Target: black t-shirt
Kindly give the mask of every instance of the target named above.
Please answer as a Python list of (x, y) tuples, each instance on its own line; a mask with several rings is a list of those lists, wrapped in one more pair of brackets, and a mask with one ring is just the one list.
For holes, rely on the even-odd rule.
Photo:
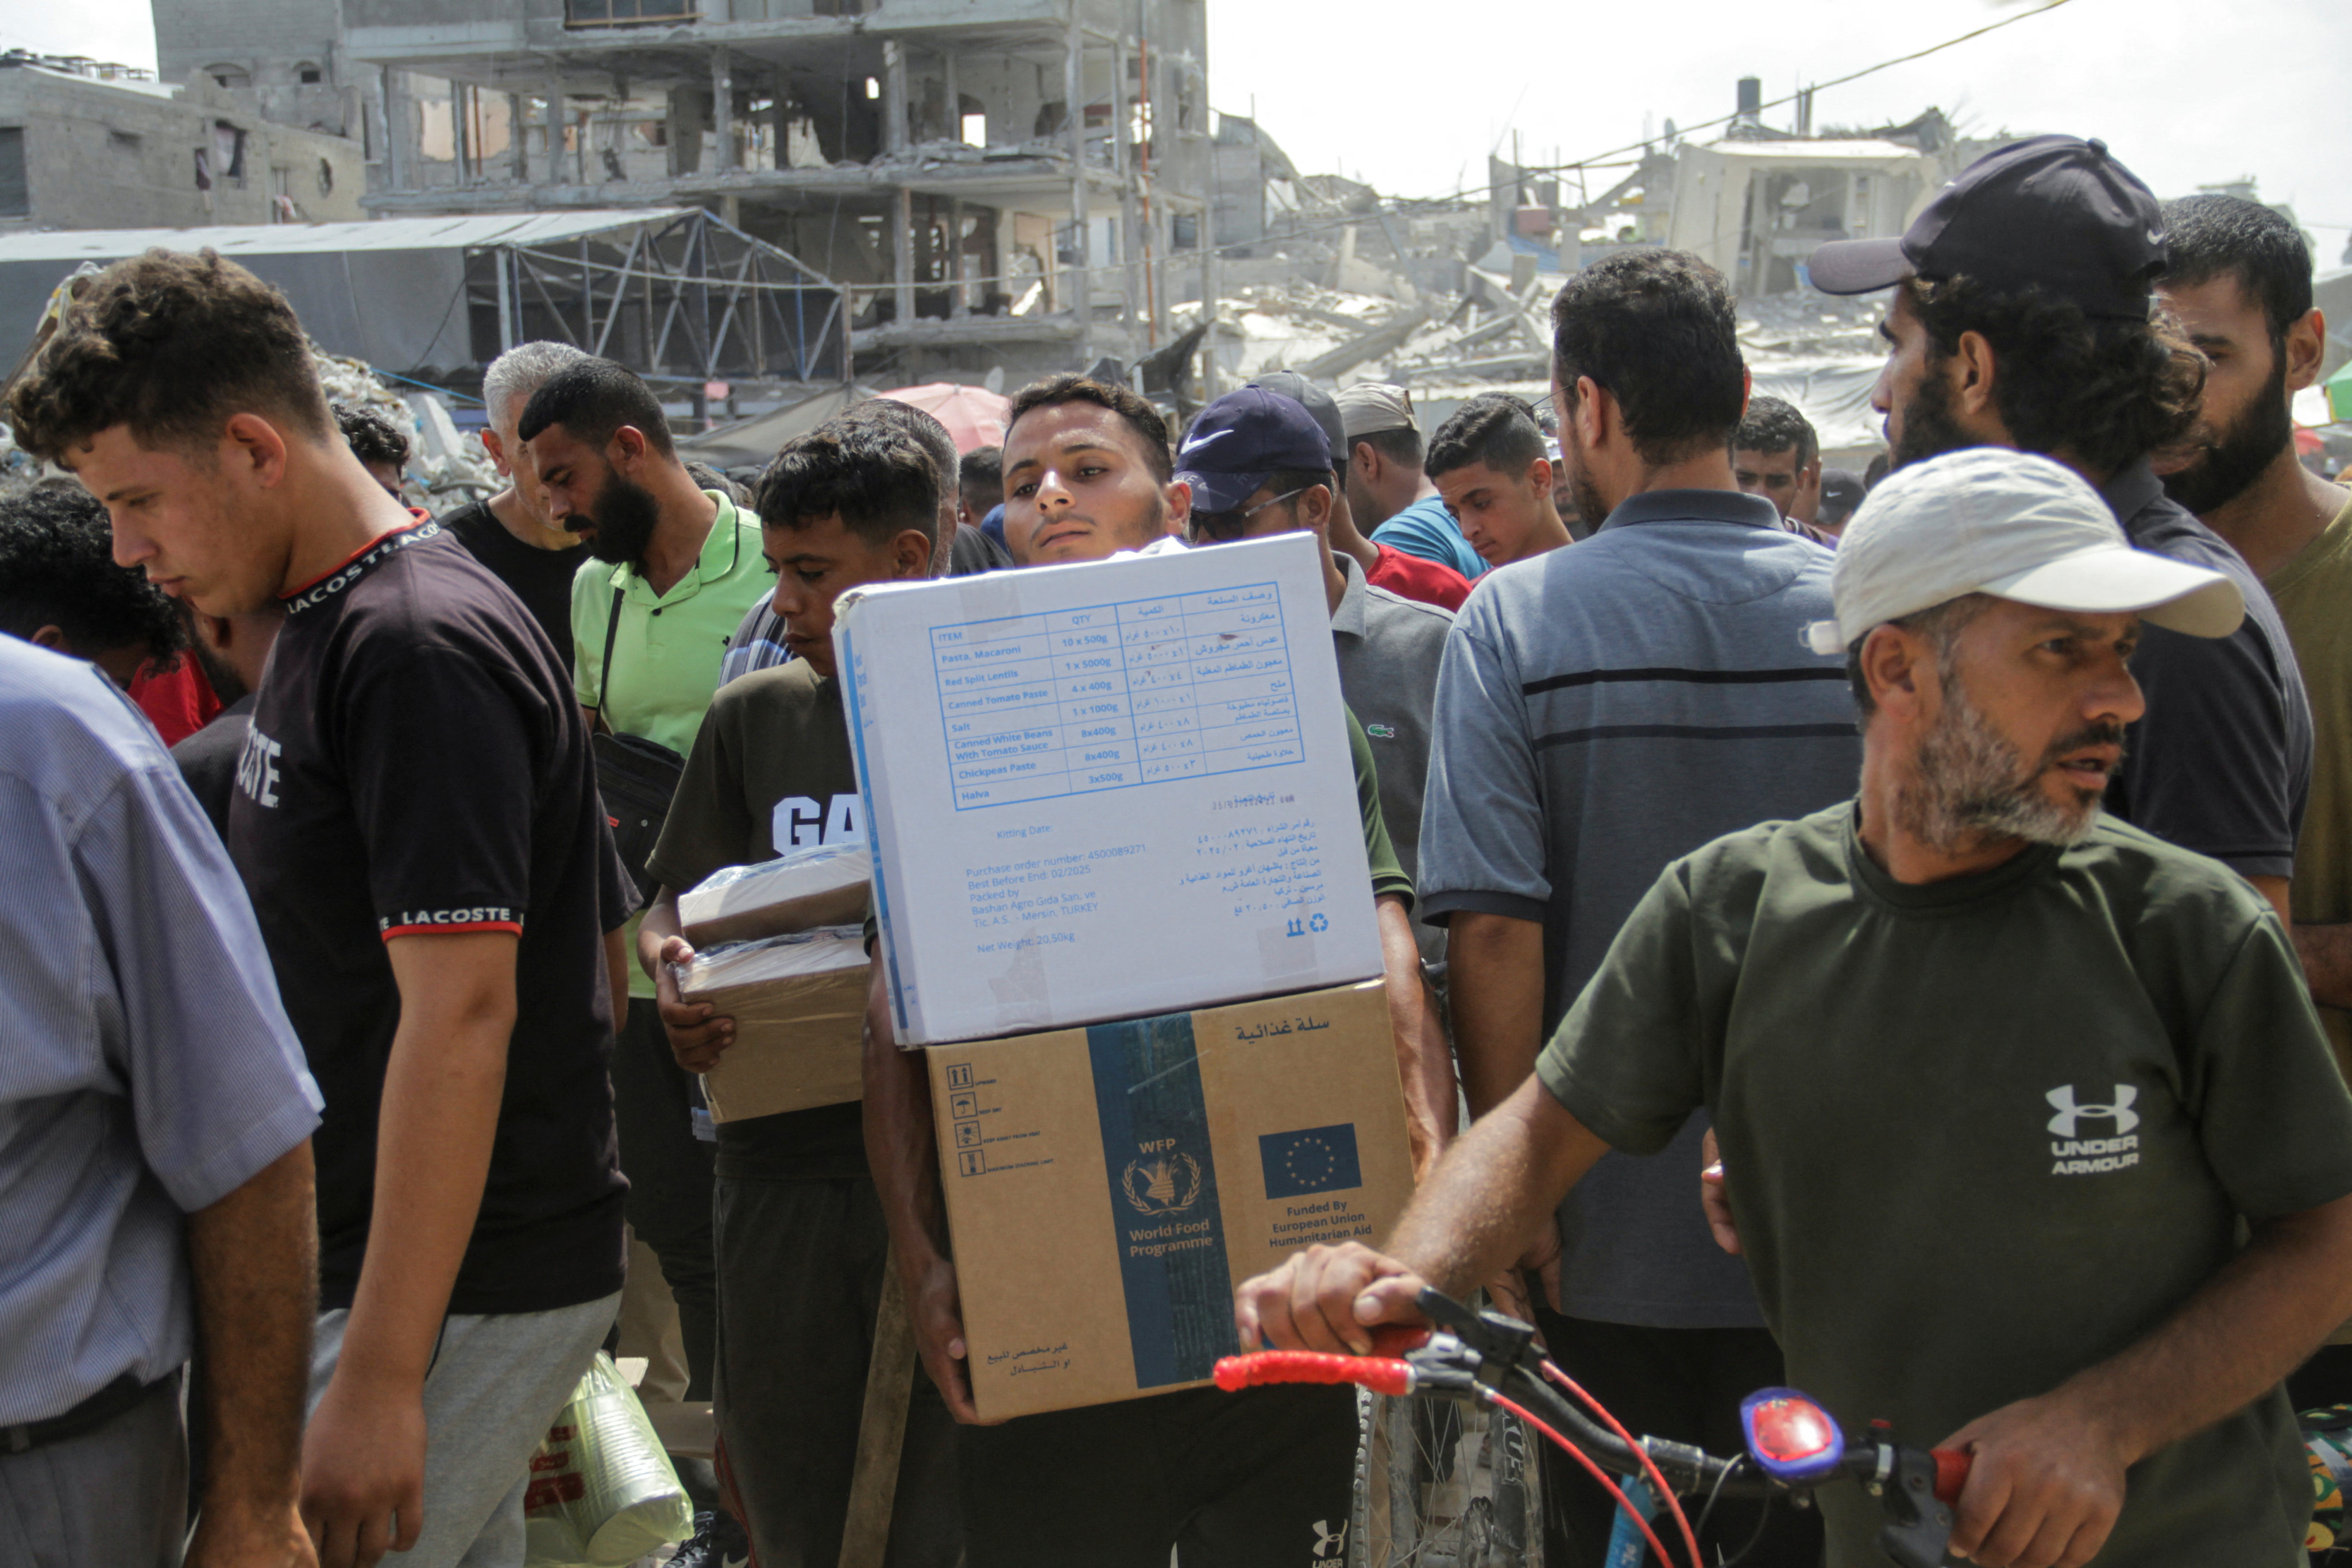
[[(863, 841), (862, 811), (839, 682), (796, 660), (740, 678), (719, 689), (702, 721), (649, 867), (658, 880), (674, 891), (688, 890), (722, 867), (758, 863), (798, 848)], [(867, 1175), (860, 1104), (849, 1102), (719, 1124), (717, 1168), (721, 1175), (748, 1178), (833, 1178)]]
[(245, 746), (257, 696), (250, 692), (219, 711), (208, 723), (171, 748), (172, 756), (192, 793), (225, 842), (227, 836), (227, 821), (238, 761)]
[(597, 797), (585, 724), (551, 649), (512, 595), (431, 521), (419, 519), (296, 594), (264, 675), (230, 812), (229, 849), (250, 890), (283, 998), (326, 1102), (315, 1148), (323, 1305), (349, 1306), (360, 1275), (373, 1193), (378, 1109), (401, 1004), (385, 943), (410, 934), (494, 930), (518, 932), (515, 1024), (486, 1191), (448, 1308), (454, 1313), (536, 1312), (614, 1294), (623, 1283), (622, 1196), (608, 1071), (613, 1024), (602, 937), (617, 900), (609, 834)]
[(498, 520), (486, 500), (475, 500), (440, 519), (441, 526), (519, 598), (548, 636), (567, 674), (573, 667), (573, 648), (570, 617), (572, 581), (581, 564), (590, 557), (585, 543), (560, 550), (543, 550), (520, 541)]
[(2221, 860), (2245, 876), (2289, 877), (2310, 784), (2314, 730), (2302, 679), (2284, 626), (2261, 582), (2231, 546), (2168, 497), (2145, 461), (2122, 471), (2105, 489), (2105, 497), (2136, 547), (2231, 576), (2245, 598), (2246, 619), (2229, 638), (2207, 639), (2146, 625), (2130, 667), (2146, 697), (2146, 715), (2133, 727), (2105, 803), (2115, 814), (2172, 843)]

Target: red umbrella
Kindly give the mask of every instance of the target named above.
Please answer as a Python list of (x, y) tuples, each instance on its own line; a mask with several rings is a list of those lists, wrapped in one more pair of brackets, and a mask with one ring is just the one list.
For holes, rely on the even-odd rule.
[(983, 446), (1002, 446), (1010, 417), (1011, 399), (983, 387), (939, 383), (885, 391), (877, 395), (928, 412), (942, 423), (954, 439), (960, 454), (967, 454)]

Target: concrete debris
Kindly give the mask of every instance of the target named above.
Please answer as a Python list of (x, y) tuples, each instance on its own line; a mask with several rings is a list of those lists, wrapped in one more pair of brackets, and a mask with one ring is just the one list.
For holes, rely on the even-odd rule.
[(431, 391), (394, 392), (366, 363), (328, 353), (312, 344), (312, 357), (330, 403), (341, 406), (368, 408), (384, 415), (410, 435), (412, 453), (407, 470), (406, 499), (436, 513), (496, 492), (505, 486), (476, 434), (458, 432), (445, 402)]

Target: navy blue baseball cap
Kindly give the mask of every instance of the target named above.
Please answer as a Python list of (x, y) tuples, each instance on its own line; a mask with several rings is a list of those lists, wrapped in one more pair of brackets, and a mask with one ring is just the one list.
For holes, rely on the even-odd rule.
[(1235, 510), (1278, 470), (1307, 470), (1328, 474), (1332, 461), (1328, 439), (1315, 419), (1297, 400), (1257, 387), (1246, 387), (1216, 399), (1197, 416), (1177, 454), (1175, 478), (1192, 487), (1193, 510), (1213, 512)]
[(1807, 269), (1812, 287), (1835, 296), (1874, 293), (1914, 276), (1932, 281), (1963, 274), (2005, 294), (2034, 287), (2074, 302), (2092, 318), (2147, 319), (2154, 279), (2166, 260), (2161, 205), (2151, 191), (2098, 141), (2045, 134), (2011, 143), (1979, 158), (1942, 190), (1901, 237), (1832, 241), (1812, 251)]
[(1284, 370), (1265, 373), (1245, 384), (1294, 399), (1304, 406), (1326, 435), (1329, 444), (1332, 466), (1343, 467), (1350, 460), (1343, 417), (1333, 396), (1294, 372)]

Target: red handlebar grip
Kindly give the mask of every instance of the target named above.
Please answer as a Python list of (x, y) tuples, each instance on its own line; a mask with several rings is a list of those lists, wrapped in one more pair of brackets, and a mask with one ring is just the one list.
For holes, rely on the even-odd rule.
[(1934, 1494), (1937, 1500), (1948, 1505), (1956, 1506), (1972, 1465), (1972, 1455), (1961, 1451), (1937, 1449), (1930, 1452), (1936, 1465), (1937, 1474)]
[(1374, 1392), (1402, 1396), (1412, 1392), (1412, 1370), (1404, 1362), (1386, 1357), (1361, 1357), (1306, 1352), (1275, 1351), (1223, 1358), (1213, 1367), (1215, 1385), (1227, 1392), (1237, 1392), (1247, 1386), (1283, 1384), (1358, 1384)]

